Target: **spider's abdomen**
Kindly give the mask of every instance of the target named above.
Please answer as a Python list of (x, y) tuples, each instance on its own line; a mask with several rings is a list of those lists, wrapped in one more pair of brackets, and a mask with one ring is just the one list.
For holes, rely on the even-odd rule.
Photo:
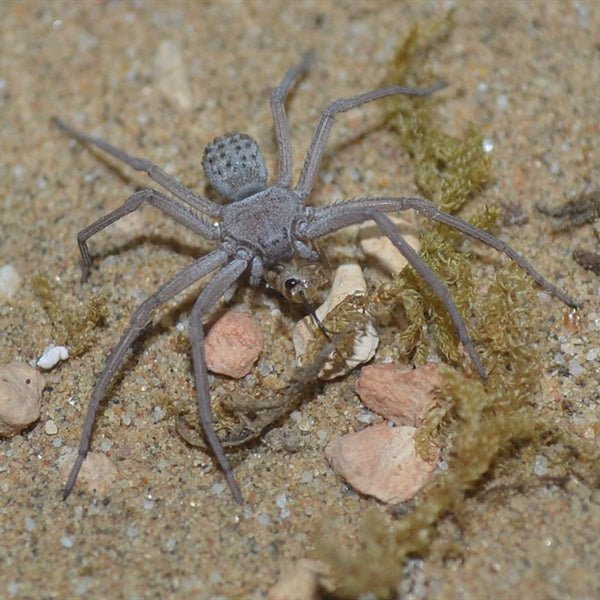
[(293, 254), (292, 240), (293, 236), (292, 227), (294, 222), (302, 213), (302, 204), (294, 193), (286, 189), (275, 187), (271, 187), (266, 190), (234, 203), (229, 204), (223, 207), (223, 220), (221, 224), (224, 237), (231, 239), (238, 245), (250, 247), (260, 255), (266, 267), (290, 260)]
[(265, 189), (267, 181), (267, 170), (261, 153), (257, 143), (253, 138), (245, 134), (237, 133), (231, 133), (215, 139), (206, 146), (202, 161), (205, 172), (212, 186), (222, 195), (229, 200), (238, 201)]

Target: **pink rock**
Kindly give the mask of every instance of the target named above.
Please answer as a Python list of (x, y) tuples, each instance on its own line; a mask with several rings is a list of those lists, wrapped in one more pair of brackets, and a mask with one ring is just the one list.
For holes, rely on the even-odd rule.
[(262, 331), (255, 319), (247, 314), (235, 311), (228, 311), (214, 323), (205, 339), (205, 350), (208, 369), (212, 372), (222, 374), (238, 379), (248, 374), (257, 360), (263, 348), (263, 336)]
[(410, 499), (429, 481), (436, 466), (440, 449), (435, 449), (433, 459), (429, 462), (424, 461), (416, 452), (413, 441), (415, 428), (407, 426), (399, 427), (391, 427), (386, 424), (377, 424), (366, 428), (360, 432), (348, 434), (332, 440), (325, 450), (326, 456), (335, 471), (339, 474), (354, 488), (361, 493), (372, 496), (385, 503), (398, 503)]
[(418, 426), (422, 422), (422, 418), (433, 402), (435, 389), (440, 387), (442, 381), (437, 364), (430, 364), (409, 370), (390, 363), (371, 365), (363, 368), (355, 389), (364, 404), (370, 409), (399, 425), (405, 425)]
[[(77, 484), (86, 486), (90, 492), (94, 492), (100, 495), (106, 495), (117, 475), (117, 469), (107, 456), (101, 453), (89, 452), (84, 461), (77, 479)], [(73, 448), (65, 448), (58, 459), (57, 464), (62, 480), (66, 481), (77, 456), (77, 450)]]

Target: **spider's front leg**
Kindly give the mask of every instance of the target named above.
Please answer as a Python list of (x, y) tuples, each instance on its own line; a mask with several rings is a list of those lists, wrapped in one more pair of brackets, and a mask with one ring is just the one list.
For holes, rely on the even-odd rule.
[(235, 259), (221, 270), (206, 286), (196, 301), (190, 315), (188, 328), (191, 345), (197, 398), (201, 424), (207, 442), (225, 475), (227, 482), (236, 501), (242, 505), (243, 497), (233, 474), (233, 470), (213, 426), (213, 414), (210, 399), (209, 385), (204, 346), (203, 319), (207, 312), (218, 300), (230, 286), (234, 284), (248, 266), (250, 260), (246, 257)]
[(102, 372), (96, 383), (88, 405), (82, 433), (80, 439), (76, 460), (67, 479), (63, 493), (63, 499), (67, 498), (71, 492), (88, 451), (93, 427), (97, 410), (113, 377), (118, 370), (128, 350), (132, 345), (137, 337), (147, 324), (153, 311), (197, 281), (226, 262), (228, 257), (226, 252), (222, 250), (217, 250), (197, 260), (178, 273), (169, 281), (160, 287), (157, 292), (144, 301), (132, 315), (129, 327), (125, 331), (115, 348), (111, 352)]
[(407, 197), (376, 197), (355, 200), (317, 209), (311, 231), (318, 232), (314, 237), (320, 236), (352, 224), (360, 223), (371, 218), (368, 214), (373, 210), (386, 213), (414, 210), (431, 219), (463, 233), (472, 238), (485, 244), (506, 255), (533, 278), (536, 283), (566, 304), (574, 308), (581, 308), (581, 303), (570, 296), (542, 276), (537, 269), (507, 243), (491, 234), (470, 224), (455, 216), (442, 211), (432, 202), (421, 198)]
[(445, 224), (506, 254), (524, 270), (531, 275), (538, 284), (552, 293), (568, 305), (576, 307), (580, 304), (561, 290), (549, 282), (527, 261), (509, 245), (488, 233), (438, 209), (433, 203), (419, 198), (386, 198), (365, 199), (343, 202), (316, 210), (312, 222), (306, 224), (300, 233), (308, 239), (313, 239), (351, 225), (373, 220), (405, 257), (410, 265), (426, 282), (444, 305), (452, 320), (462, 343), (481, 377), (485, 379), (487, 375), (468, 333), (463, 320), (448, 290), (418, 254), (408, 244), (397, 231), (393, 223), (384, 212), (398, 212), (410, 209), (416, 210), (432, 219)]

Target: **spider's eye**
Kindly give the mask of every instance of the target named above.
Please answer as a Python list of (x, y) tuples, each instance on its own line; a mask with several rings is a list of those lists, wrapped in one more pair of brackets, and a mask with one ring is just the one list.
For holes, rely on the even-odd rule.
[(292, 277), (285, 280), (284, 285), (284, 287), (286, 291), (291, 293), (297, 286), (301, 285), (301, 281), (299, 279), (295, 278)]
[(207, 177), (214, 188), (227, 199), (237, 201), (266, 189), (267, 177), (267, 170), (261, 153), (256, 141), (248, 135), (239, 133), (231, 133), (213, 140), (205, 149), (202, 163)]

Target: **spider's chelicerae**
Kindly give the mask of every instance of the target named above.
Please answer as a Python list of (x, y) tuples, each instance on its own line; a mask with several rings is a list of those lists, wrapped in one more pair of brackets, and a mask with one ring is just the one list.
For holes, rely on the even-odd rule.
[(300, 63), (288, 71), (272, 93), (270, 102), (278, 151), (278, 172), (274, 185), (267, 186), (267, 171), (257, 142), (247, 134), (233, 133), (215, 139), (205, 149), (202, 162), (208, 181), (228, 202), (222, 205), (197, 194), (147, 160), (130, 156), (102, 139), (77, 131), (57, 118), (57, 125), (75, 139), (97, 147), (137, 170), (145, 172), (172, 196), (153, 189), (137, 191), (121, 206), (91, 224), (78, 234), (78, 242), (83, 261), (83, 281), (90, 275), (91, 259), (87, 244), (89, 238), (147, 202), (202, 237), (217, 244), (216, 248), (175, 275), (137, 308), (120, 340), (111, 353), (95, 386), (89, 403), (76, 459), (64, 488), (64, 499), (70, 494), (87, 453), (96, 412), (109, 384), (136, 338), (148, 323), (154, 310), (212, 271), (216, 273), (197, 298), (189, 317), (189, 330), (200, 419), (206, 440), (223, 471), (235, 499), (241, 503), (242, 496), (221, 443), (214, 429), (205, 356), (202, 321), (221, 296), (247, 272), (250, 286), (257, 286), (265, 274), (298, 257), (315, 263), (320, 257), (311, 246), (312, 240), (351, 225), (373, 220), (405, 257), (414, 270), (423, 278), (443, 303), (453, 322), (459, 337), (480, 376), (485, 379), (486, 372), (454, 302), (446, 287), (398, 232), (387, 214), (411, 209), (461, 232), (508, 255), (540, 285), (571, 306), (578, 306), (574, 300), (542, 277), (527, 261), (508, 245), (490, 234), (438, 209), (431, 201), (410, 197), (366, 197), (314, 209), (307, 205), (331, 129), (338, 114), (372, 101), (397, 94), (427, 96), (444, 86), (436, 85), (428, 88), (386, 87), (352, 97), (335, 100), (321, 113), (298, 182), (292, 186), (292, 154), (285, 102), (290, 89), (309, 68), (311, 57), (308, 53)]

